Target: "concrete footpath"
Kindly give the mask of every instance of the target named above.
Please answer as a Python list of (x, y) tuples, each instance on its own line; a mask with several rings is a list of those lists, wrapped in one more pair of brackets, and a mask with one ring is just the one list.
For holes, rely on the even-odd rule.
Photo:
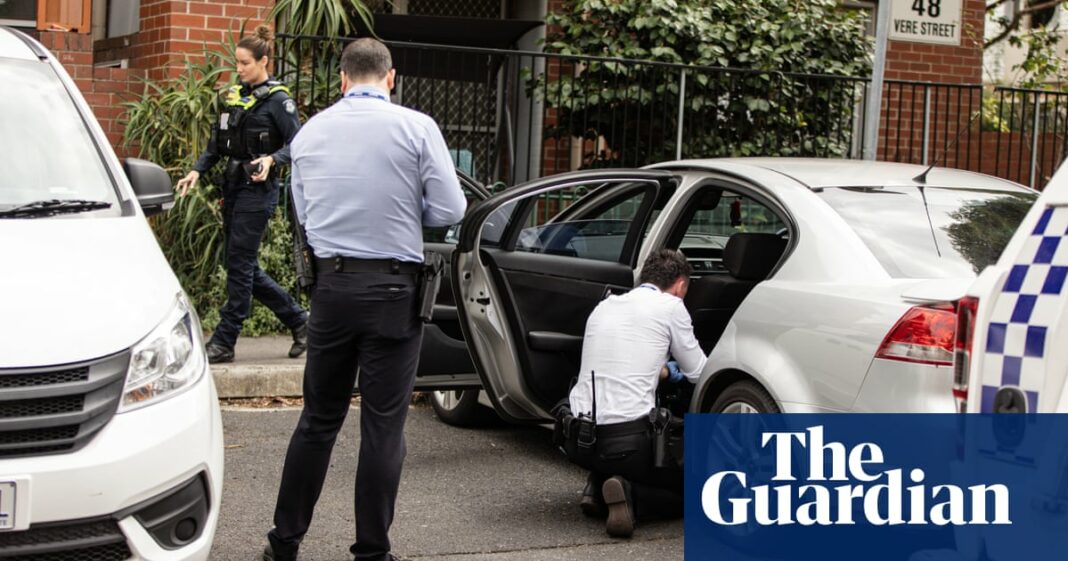
[(235, 350), (235, 362), (213, 365), (211, 369), (220, 398), (236, 398), (276, 396), (300, 396), (305, 362), (305, 355), (295, 359), (288, 358), (287, 354), (292, 342), (291, 336), (252, 337), (239, 337)]

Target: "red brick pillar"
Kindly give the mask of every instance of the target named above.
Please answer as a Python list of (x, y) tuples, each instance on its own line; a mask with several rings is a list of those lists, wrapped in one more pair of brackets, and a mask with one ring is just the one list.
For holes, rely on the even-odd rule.
[(187, 56), (197, 57), (206, 48), (222, 48), (226, 43), (227, 36), (232, 35), (237, 41), (243, 25), (247, 33), (263, 22), (274, 2), (270, 0), (194, 0), (184, 1), (162, 0), (142, 0), (141, 5), (141, 25), (130, 65), (147, 70), (149, 78), (156, 79), (174, 77), (178, 74)]
[(985, 19), (985, 0), (961, 0), (960, 45), (948, 45), (896, 40), (888, 42), (878, 156), (880, 160), (920, 163), (924, 162), (924, 117), (928, 115), (927, 162), (945, 166), (977, 169), (978, 163), (978, 121), (969, 129), (975, 132), (975, 138), (969, 132), (954, 145), (954, 141), (980, 107), (982, 75), (982, 48)]
[[(571, 157), (571, 137), (546, 138), (543, 142), (541, 155), (542, 163), (540, 175), (545, 176), (570, 171), (572, 167)], [(565, 72), (574, 72), (572, 65), (563, 64), (559, 58), (546, 58), (546, 83), (558, 81)], [(556, 108), (549, 108), (544, 112), (543, 131), (557, 126), (559, 114)], [(565, 10), (566, 0), (547, 0), (547, 14), (559, 13)], [(547, 28), (547, 36), (560, 31), (559, 26), (553, 25)]]

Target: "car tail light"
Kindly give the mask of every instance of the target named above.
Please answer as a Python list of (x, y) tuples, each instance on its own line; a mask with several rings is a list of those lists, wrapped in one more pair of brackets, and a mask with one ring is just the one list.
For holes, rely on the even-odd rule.
[(879, 348), (875, 358), (940, 366), (952, 366), (954, 358), (956, 325), (957, 319), (954, 306), (949, 303), (930, 306), (919, 306), (909, 309), (888, 334)]
[(955, 340), (953, 393), (959, 412), (965, 412), (967, 405), (969, 378), (970, 363), (972, 351), (977, 310), (979, 302), (978, 298), (968, 296), (961, 299), (957, 306), (957, 320)]

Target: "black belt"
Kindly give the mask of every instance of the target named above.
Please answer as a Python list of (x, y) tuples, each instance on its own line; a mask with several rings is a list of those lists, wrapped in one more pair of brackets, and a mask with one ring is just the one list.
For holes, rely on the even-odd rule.
[(596, 429), (598, 437), (607, 437), (640, 434), (649, 431), (651, 425), (647, 418), (641, 418), (636, 420), (619, 423), (607, 424), (597, 424)]
[(418, 274), (423, 267), (423, 263), (407, 262), (391, 259), (362, 259), (338, 256), (327, 258), (316, 258), (316, 264), (319, 271), (324, 272), (332, 271), (336, 272), (353, 273), (411, 274)]

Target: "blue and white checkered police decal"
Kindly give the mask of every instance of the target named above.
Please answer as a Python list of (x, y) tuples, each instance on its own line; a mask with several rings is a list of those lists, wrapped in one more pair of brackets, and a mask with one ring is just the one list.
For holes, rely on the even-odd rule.
[(1027, 395), (1029, 412), (1037, 411), (1039, 395), (1044, 381), (1044, 369), (1043, 360), (1052, 342), (1049, 338), (1058, 321), (1062, 306), (1062, 298), (1068, 297), (1068, 207), (1049, 207), (1044, 211), (1020, 253), (995, 304), (987, 334), (986, 348), (982, 366), (982, 388), (981, 413), (991, 413), (994, 409), (994, 397), (999, 389), (1008, 386), (1017, 387)]

